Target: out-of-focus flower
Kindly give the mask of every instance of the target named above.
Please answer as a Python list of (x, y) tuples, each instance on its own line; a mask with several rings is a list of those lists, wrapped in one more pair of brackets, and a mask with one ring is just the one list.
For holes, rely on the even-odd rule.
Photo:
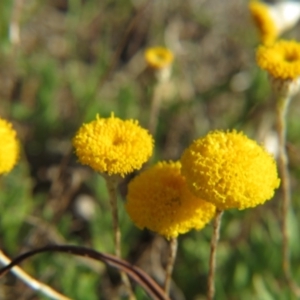
[(162, 69), (167, 67), (171, 65), (174, 59), (173, 53), (168, 49), (163, 47), (151, 47), (153, 48), (148, 48), (145, 53), (145, 57), (147, 64), (151, 67), (155, 69)]
[(154, 140), (148, 131), (139, 126), (138, 121), (134, 120), (122, 120), (113, 116), (109, 118), (101, 118), (97, 115), (96, 120), (81, 126), (73, 139), (73, 146), (80, 162), (85, 165), (88, 165), (96, 171), (110, 175), (121, 175), (123, 178), (125, 175), (141, 168), (144, 163), (152, 156)]
[(298, 21), (300, 17), (300, 3), (296, 1), (284, 1), (278, 2), (274, 4), (269, 4), (259, 1), (254, 0), (250, 2), (249, 7), (252, 16), (255, 22), (260, 33), (262, 43), (268, 45), (274, 43), (277, 38), (284, 32), (293, 27)]
[(143, 172), (132, 180), (128, 187), (128, 192), (127, 196), (126, 209), (133, 222), (141, 229), (147, 228), (168, 238), (174, 238), (193, 229), (201, 229), (215, 216), (215, 206), (198, 198), (191, 193), (187, 187), (185, 179), (180, 173), (181, 165), (179, 162), (159, 162), (154, 166)]
[(256, 57), (257, 63), (259, 67), (267, 71), (273, 80), (275, 85), (275, 88), (280, 91), (290, 95), (294, 94), (298, 91), (299, 87), (300, 67), (300, 43), (293, 41), (286, 41), (282, 40), (277, 42), (271, 46), (259, 46), (256, 53)]
[(12, 124), (5, 120), (1, 118), (0, 119), (0, 174), (10, 172), (15, 165), (19, 157), (20, 147), (16, 132), (12, 127)]
[(248, 138), (244, 135), (235, 131), (229, 132), (217, 131), (213, 131), (203, 138), (194, 141), (189, 148), (186, 149), (181, 158), (182, 168), (182, 173), (186, 178), (187, 183), (192, 192), (197, 196), (210, 202), (221, 210), (232, 208), (244, 209), (256, 206), (273, 197), (275, 188), (278, 188), (280, 181), (277, 174), (276, 164), (273, 157), (254, 141)]
[(150, 70), (154, 71), (155, 76), (158, 82), (164, 82), (168, 81), (171, 75), (171, 68), (174, 57), (173, 53), (168, 49), (163, 47), (151, 47), (153, 48), (148, 48), (145, 52), (145, 59), (150, 69)]

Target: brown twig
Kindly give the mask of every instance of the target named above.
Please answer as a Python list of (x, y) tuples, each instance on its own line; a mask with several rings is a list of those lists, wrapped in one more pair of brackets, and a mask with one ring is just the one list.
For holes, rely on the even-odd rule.
[[(52, 288), (45, 284), (35, 279), (23, 271), (20, 267), (16, 266), (11, 269), (11, 270), (15, 275), (17, 277), (21, 280), (32, 289), (39, 292), (48, 297), (52, 299), (61, 300), (71, 300), (71, 299), (59, 293)], [(0, 249), (0, 261), (3, 265), (7, 265), (11, 263), (11, 261)]]
[(215, 293), (215, 282), (216, 258), (217, 246), (220, 234), (221, 218), (222, 220), (223, 211), (219, 210), (217, 210), (213, 226), (213, 233), (211, 241), (210, 256), (209, 265), (208, 286), (207, 300), (213, 300)]
[(178, 244), (178, 242), (177, 238), (172, 238), (169, 245), (170, 247), (168, 260), (166, 270), (166, 275), (164, 285), (164, 290), (167, 295), (169, 295), (170, 288), (172, 275), (173, 270), (176, 256)]
[(66, 245), (52, 245), (30, 251), (23, 254), (14, 259), (10, 264), (0, 269), (0, 277), (6, 274), (10, 269), (23, 261), (28, 258), (33, 256), (37, 254), (48, 252), (58, 252), (71, 254), (93, 259), (99, 261), (103, 262), (112, 267), (116, 268), (125, 272), (134, 280), (138, 283), (151, 295), (152, 299), (163, 300), (171, 300), (164, 292), (161, 288), (149, 275), (139, 268), (135, 266), (133, 266), (127, 262), (115, 256), (95, 251), (95, 250), (83, 247), (78, 246)]

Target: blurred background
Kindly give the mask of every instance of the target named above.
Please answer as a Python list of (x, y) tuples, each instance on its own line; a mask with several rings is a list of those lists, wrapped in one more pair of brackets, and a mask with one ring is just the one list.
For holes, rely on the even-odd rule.
[[(258, 34), (250, 16), (247, 0), (184, 0), (124, 0), (120, 1), (104, 0), (0, 0), (0, 117), (12, 121), (22, 143), (21, 160), (11, 173), (0, 179), (0, 247), (11, 258), (23, 252), (52, 243), (85, 246), (113, 254), (113, 244), (110, 208), (104, 180), (89, 168), (78, 163), (72, 149), (71, 140), (81, 123), (93, 120), (97, 114), (107, 118), (112, 112), (121, 119), (137, 119), (144, 128), (149, 127), (149, 114), (157, 79), (148, 69), (144, 57), (144, 51), (151, 46), (165, 46), (171, 50), (175, 57), (170, 78), (161, 89), (161, 108), (156, 119), (155, 142), (155, 153), (151, 161), (179, 159), (184, 149), (195, 139), (214, 129), (235, 129), (244, 131), (248, 136), (264, 144), (273, 154), (277, 151), (273, 98), (266, 74), (258, 68), (255, 62), (255, 49), (259, 43)], [(280, 191), (273, 200), (255, 209), (243, 211), (228, 211), (224, 214), (217, 260), (216, 299), (262, 299), (294, 299), (283, 278), (281, 268)], [(118, 273), (102, 264), (62, 254), (42, 254), (22, 263), (24, 270), (72, 299), (118, 299), (120, 279)], [(179, 237), (179, 249), (175, 266), (172, 299), (202, 300), (206, 298), (209, 250), (212, 224), (200, 232), (194, 231)], [(150, 232), (137, 230), (125, 213), (123, 204), (130, 175), (120, 186), (119, 208), (123, 243), (123, 257), (142, 268), (159, 282), (163, 282), (168, 246), (164, 239)], [(300, 283), (300, 240), (299, 236), (300, 192), (299, 178), (300, 174), (300, 100), (298, 96), (292, 101), (288, 115), (288, 145), (294, 210), (289, 213), (289, 225), (294, 279)], [(29, 288), (10, 273), (0, 280), (0, 298), (5, 300), (18, 299), (25, 300), (48, 299)], [(300, 24), (286, 34), (284, 38), (300, 40)], [(138, 299), (150, 299), (138, 286), (136, 291)]]

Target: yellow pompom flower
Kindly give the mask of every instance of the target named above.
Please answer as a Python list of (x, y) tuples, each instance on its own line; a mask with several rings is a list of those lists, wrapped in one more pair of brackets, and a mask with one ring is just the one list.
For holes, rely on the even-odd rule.
[(91, 167), (96, 171), (110, 175), (121, 175), (123, 178), (125, 175), (141, 168), (144, 163), (149, 159), (153, 151), (153, 138), (146, 130), (139, 126), (138, 121), (132, 120), (122, 120), (113, 116), (109, 118), (101, 118), (97, 115), (96, 120), (81, 126), (73, 139), (73, 146), (80, 162)]
[(153, 48), (148, 48), (145, 53), (145, 59), (147, 63), (151, 68), (158, 69), (162, 69), (167, 67), (171, 65), (174, 59), (173, 53), (168, 49), (163, 47), (151, 47)]
[(260, 33), (261, 40), (263, 44), (271, 44), (275, 41), (279, 34), (279, 30), (274, 19), (270, 13), (270, 6), (267, 4), (263, 3), (259, 1), (251, 1), (249, 5), (250, 12), (255, 23)]
[(288, 79), (297, 79), (300, 75), (300, 44), (295, 41), (285, 41), (283, 40), (278, 42), (272, 46), (262, 46), (258, 47), (256, 55), (257, 63), (260, 67), (265, 70), (274, 78), (285, 80)]
[(147, 228), (164, 236), (168, 239), (175, 238), (180, 234), (186, 233), (192, 229), (201, 229), (215, 216), (215, 206), (196, 197), (190, 192), (186, 184), (185, 178), (180, 173), (181, 166), (180, 162), (159, 162), (133, 179), (129, 184), (127, 197), (126, 208), (128, 213), (135, 225), (142, 229)]
[(4, 174), (5, 173), (10, 172), (15, 165), (19, 157), (20, 148), (16, 133), (16, 131), (12, 128), (12, 124), (5, 120), (0, 118), (0, 174)]
[(278, 188), (280, 182), (277, 172), (276, 164), (272, 156), (254, 141), (250, 139), (243, 134), (235, 131), (229, 132), (217, 131), (213, 131), (206, 136), (196, 140), (186, 149), (181, 158), (182, 168), (182, 173), (185, 177), (190, 189), (195, 195), (212, 203), (220, 210), (232, 208), (243, 209), (253, 207), (263, 203), (273, 197), (274, 193), (274, 189)]

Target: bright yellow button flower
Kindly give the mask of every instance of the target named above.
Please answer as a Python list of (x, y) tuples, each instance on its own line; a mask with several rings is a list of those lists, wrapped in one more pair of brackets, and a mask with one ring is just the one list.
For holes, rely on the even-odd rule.
[(232, 208), (243, 209), (258, 206), (274, 196), (274, 189), (278, 188), (280, 181), (278, 178), (276, 166), (273, 157), (254, 141), (248, 138), (244, 135), (235, 131), (229, 132), (217, 131), (213, 131), (203, 138), (194, 141), (189, 148), (186, 149), (181, 158), (182, 168), (182, 173), (185, 177), (190, 189), (195, 195), (212, 203), (221, 210)]
[(0, 174), (10, 172), (15, 165), (19, 157), (20, 147), (19, 148), (19, 143), (16, 136), (16, 131), (12, 128), (12, 124), (5, 120), (0, 118)]
[(153, 138), (146, 130), (139, 126), (138, 121), (130, 120), (122, 120), (113, 116), (109, 118), (101, 118), (97, 116), (96, 120), (81, 126), (73, 139), (73, 146), (80, 162), (85, 165), (88, 165), (96, 171), (110, 175), (120, 174), (123, 178), (125, 175), (141, 168), (144, 163), (149, 159), (153, 151)]
[(256, 57), (257, 63), (260, 67), (268, 72), (273, 78), (285, 80), (288, 79), (297, 79), (300, 75), (300, 43), (293, 41), (283, 41), (279, 41), (272, 46), (260, 46), (257, 50)]
[(196, 197), (190, 192), (186, 184), (185, 179), (180, 173), (181, 165), (179, 162), (159, 162), (154, 166), (138, 175), (129, 183), (127, 196), (126, 209), (133, 222), (141, 229), (147, 228), (168, 238), (174, 238), (193, 229), (201, 229), (215, 216), (215, 206)]

